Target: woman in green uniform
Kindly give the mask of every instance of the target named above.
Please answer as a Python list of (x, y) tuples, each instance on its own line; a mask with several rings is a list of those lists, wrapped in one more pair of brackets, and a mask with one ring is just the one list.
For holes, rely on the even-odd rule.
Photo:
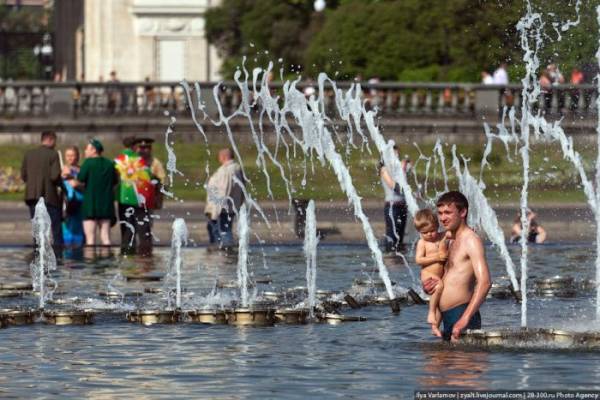
[(106, 158), (102, 157), (103, 147), (100, 141), (92, 139), (85, 149), (85, 154), (86, 158), (77, 177), (77, 181), (84, 187), (84, 195), (82, 207), (83, 223), (86, 241), (86, 245), (96, 245), (96, 231), (100, 230), (100, 243), (103, 245), (110, 245), (110, 233), (111, 221), (115, 219), (113, 200), (113, 191), (115, 186), (118, 182), (118, 178), (114, 164), (114, 162)]

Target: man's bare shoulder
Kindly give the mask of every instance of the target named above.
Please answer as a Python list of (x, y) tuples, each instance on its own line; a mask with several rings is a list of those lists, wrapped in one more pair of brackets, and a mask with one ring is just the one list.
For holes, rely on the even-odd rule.
[(479, 235), (472, 229), (469, 226), (463, 233), (462, 240), (460, 241), (466, 245), (466, 246), (470, 247), (474, 246), (479, 247), (483, 247), (483, 241)]
[(472, 229), (470, 228), (464, 232), (464, 245), (466, 250), (470, 253), (472, 252), (483, 253), (485, 252), (482, 238)]
[(481, 242), (482, 242), (482, 240), (480, 236), (470, 227), (469, 227), (465, 230), (465, 234), (467, 238)]

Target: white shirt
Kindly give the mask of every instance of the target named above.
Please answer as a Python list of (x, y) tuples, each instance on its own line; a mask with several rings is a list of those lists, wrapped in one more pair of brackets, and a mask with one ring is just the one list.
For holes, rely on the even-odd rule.
[(216, 172), (209, 178), (207, 185), (207, 199), (205, 209), (205, 214), (209, 216), (212, 220), (216, 220), (224, 207), (229, 212), (237, 212), (244, 199), (243, 191), (240, 182), (243, 186), (243, 175), (240, 166), (233, 160), (229, 160), (218, 168)]
[(494, 79), (491, 75), (487, 74), (483, 79), (483, 81), (482, 83), (486, 85), (494, 84), (495, 83)]
[(493, 82), (494, 84), (505, 85), (509, 83), (509, 81), (507, 73), (505, 69), (501, 67), (498, 67), (500, 68), (496, 69), (493, 75)]

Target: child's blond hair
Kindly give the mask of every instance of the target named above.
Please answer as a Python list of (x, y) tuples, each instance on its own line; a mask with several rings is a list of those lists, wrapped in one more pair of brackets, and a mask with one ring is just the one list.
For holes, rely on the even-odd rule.
[(420, 232), (425, 228), (429, 227), (438, 229), (439, 225), (437, 218), (431, 209), (423, 209), (418, 211), (414, 218), (414, 225), (417, 231)]

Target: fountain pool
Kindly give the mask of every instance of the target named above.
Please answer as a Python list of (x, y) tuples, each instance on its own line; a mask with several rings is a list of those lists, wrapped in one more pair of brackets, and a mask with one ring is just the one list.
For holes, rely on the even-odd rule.
[[(386, 305), (370, 305), (354, 311), (345, 306), (340, 311), (345, 315), (367, 317), (366, 321), (335, 324), (317, 323), (299, 325), (277, 324), (267, 327), (246, 327), (189, 323), (147, 326), (126, 322), (125, 313), (141, 305), (166, 307), (161, 281), (114, 279), (116, 273), (154, 276), (163, 271), (169, 256), (169, 248), (158, 248), (153, 259), (122, 259), (101, 248), (95, 255), (87, 248), (80, 259), (68, 259), (50, 275), (58, 284), (53, 300), (47, 302), (46, 311), (66, 307), (96, 310), (92, 326), (58, 326), (41, 323), (3, 328), (0, 361), (5, 366), (0, 385), (1, 397), (33, 397), (40, 394), (81, 397), (121, 396), (184, 397), (204, 398), (255, 397), (297, 398), (354, 396), (362, 398), (412, 397), (413, 390), (426, 388), (521, 389), (535, 388), (554, 389), (575, 388), (600, 389), (600, 352), (587, 349), (494, 349), (466, 348), (443, 344), (431, 336), (426, 321), (427, 307), (403, 302), (400, 314), (394, 315)], [(529, 327), (576, 331), (595, 330), (595, 296), (589, 280), (594, 277), (594, 254), (588, 251), (592, 243), (564, 244), (530, 247), (530, 272)], [(224, 305), (239, 297), (239, 291), (230, 288), (216, 289), (215, 281), (236, 281), (238, 259), (201, 248), (184, 248), (181, 252), (183, 260), (181, 301), (183, 310), (203, 304)], [(257, 283), (249, 290), (258, 302), (263, 292), (274, 292), (291, 303), (302, 304), (306, 291), (288, 289), (306, 285), (306, 267), (301, 245), (249, 247), (248, 266), (251, 281), (269, 275), (271, 284)], [(352, 284), (378, 278), (368, 246), (321, 244), (317, 254), (319, 292), (343, 298), (342, 291), (357, 290)], [(508, 298), (489, 298), (482, 308), (484, 329), (519, 328), (520, 305)], [(0, 248), (0, 279), (4, 282), (28, 279), (31, 248)], [(550, 296), (542, 291), (536, 294), (533, 282), (558, 275), (572, 277), (576, 290), (567, 297)], [(401, 260), (385, 259), (392, 281), (405, 287), (414, 285)], [(488, 247), (487, 252), (495, 284), (508, 285), (503, 259)], [(26, 291), (21, 297), (0, 297), (0, 308), (37, 305), (38, 297)], [(143, 292), (142, 296), (126, 296), (124, 304), (99, 296), (109, 283), (122, 292)], [(372, 293), (386, 298), (386, 288), (380, 283)], [(512, 257), (518, 258), (519, 247), (508, 247)]]

